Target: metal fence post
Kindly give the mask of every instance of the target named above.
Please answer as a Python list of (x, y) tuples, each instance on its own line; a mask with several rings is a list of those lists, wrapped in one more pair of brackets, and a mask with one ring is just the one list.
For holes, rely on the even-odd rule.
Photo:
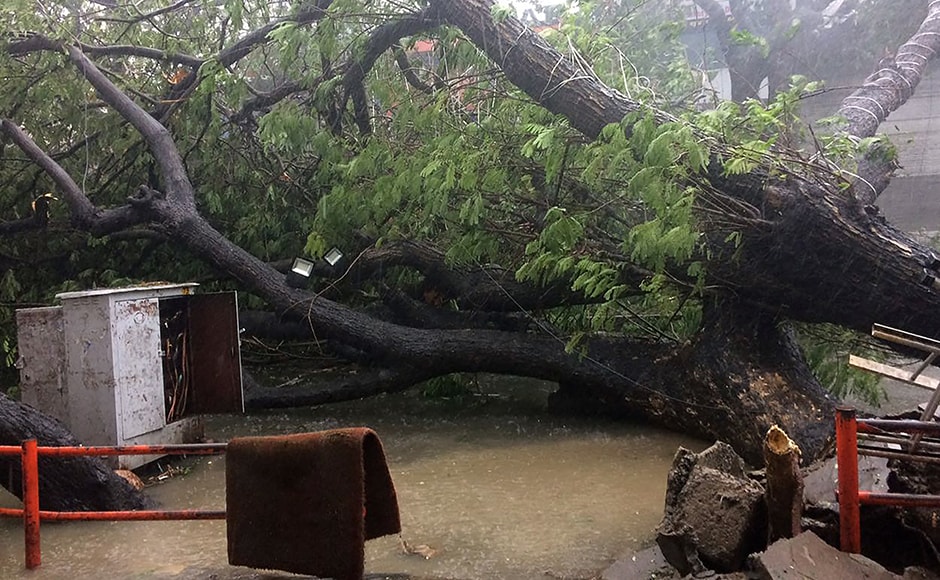
[(838, 495), (840, 518), (840, 536), (841, 550), (850, 553), (860, 553), (861, 547), (859, 485), (856, 412), (853, 408), (837, 408), (836, 427), (838, 477)]
[(26, 557), (26, 569), (35, 569), (41, 565), (40, 526), (39, 486), (37, 442), (34, 438), (22, 442), (22, 465), (23, 509)]

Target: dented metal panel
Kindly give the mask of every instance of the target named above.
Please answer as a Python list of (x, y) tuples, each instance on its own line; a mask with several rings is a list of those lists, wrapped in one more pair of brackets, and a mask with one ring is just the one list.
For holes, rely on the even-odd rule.
[(65, 361), (64, 326), (61, 306), (16, 310), (17, 335), (19, 358), (16, 365), (20, 372), (20, 381), (22, 401), (66, 423), (68, 422), (68, 393), (66, 381)]
[(83, 444), (100, 445), (113, 444), (117, 439), (114, 380), (112, 365), (112, 344), (110, 328), (110, 311), (108, 299), (79, 298), (66, 302), (63, 306), (67, 382), (68, 388), (69, 428)]
[(158, 300), (154, 299), (115, 300), (112, 320), (114, 373), (117, 396), (120, 441), (162, 428), (165, 423), (165, 409), (160, 351), (160, 324)]

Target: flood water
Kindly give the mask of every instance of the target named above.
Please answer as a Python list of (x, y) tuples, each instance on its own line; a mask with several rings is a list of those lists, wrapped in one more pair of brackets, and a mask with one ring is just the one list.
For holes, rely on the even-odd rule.
[[(397, 535), (370, 541), (366, 548), (366, 573), (409, 574), (416, 578), (483, 579), (569, 579), (593, 577), (621, 554), (647, 545), (662, 514), (666, 475), (678, 445), (701, 450), (706, 444), (649, 427), (551, 415), (545, 411), (545, 399), (552, 385), (499, 378), (469, 401), (430, 400), (414, 392), (322, 407), (207, 418), (207, 436), (224, 441), (236, 436), (290, 433), (362, 425), (374, 428), (383, 441), (399, 500), (404, 540), (412, 545), (427, 545), (438, 552), (429, 559), (402, 551)], [(189, 578), (194, 570), (212, 571), (199, 577), (234, 578), (246, 570), (226, 565), (225, 522), (97, 522), (45, 523), (42, 527), (42, 567), (28, 574), (24, 569), (22, 525), (18, 520), (0, 519), (0, 578)], [(168, 508), (224, 509), (224, 457), (177, 459), (188, 472), (148, 488), (147, 492)], [(6, 497), (3, 505), (20, 505), (16, 498)]]

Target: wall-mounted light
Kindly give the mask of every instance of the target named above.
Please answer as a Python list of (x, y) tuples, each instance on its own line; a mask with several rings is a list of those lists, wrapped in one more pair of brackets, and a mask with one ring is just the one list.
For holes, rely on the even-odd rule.
[(337, 263), (342, 259), (344, 254), (337, 248), (333, 246), (323, 257), (324, 261), (325, 261), (332, 267), (336, 266)]
[(298, 257), (295, 258), (291, 267), (286, 276), (286, 282), (290, 287), (297, 288), (301, 288), (306, 286), (313, 271), (315, 263), (311, 261)]

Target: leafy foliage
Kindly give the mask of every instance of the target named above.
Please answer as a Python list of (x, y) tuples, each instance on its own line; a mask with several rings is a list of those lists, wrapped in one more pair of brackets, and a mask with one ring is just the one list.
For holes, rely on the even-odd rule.
[(847, 363), (849, 354), (861, 355), (874, 360), (882, 360), (886, 357), (884, 351), (873, 344), (870, 338), (858, 334), (835, 326), (824, 325), (798, 325), (799, 340), (805, 355), (821, 384), (839, 398), (853, 396), (873, 406), (877, 406), (886, 400), (886, 394), (879, 382), (879, 377), (875, 374), (851, 367)]
[[(331, 2), (327, 16), (314, 22), (297, 18), (305, 5), (257, 0), (196, 1), (175, 5), (149, 0), (128, 4), (45, 2), (39, 6), (18, 0), (0, 6), (0, 26), (9, 36), (40, 31), (59, 41), (155, 48), (164, 54), (157, 59), (118, 51), (92, 55), (109, 76), (167, 127), (178, 144), (196, 188), (199, 210), (232, 241), (263, 260), (276, 261), (302, 254), (318, 257), (335, 244), (349, 253), (399, 240), (428, 240), (440, 247), (452, 267), (473, 267), (494, 262), (515, 272), (518, 280), (544, 285), (561, 283), (584, 297), (576, 304), (536, 314), (566, 334), (573, 350), (587, 333), (617, 331), (679, 342), (693, 335), (700, 321), (707, 248), (694, 207), (702, 194), (694, 177), (706, 169), (722, 140), (739, 144), (722, 152), (725, 172), (746, 172), (781, 144), (792, 146), (802, 139), (794, 128), (798, 96), (815, 88), (804, 79), (769, 103), (722, 104), (717, 109), (664, 124), (641, 112), (608, 127), (591, 143), (492, 72), (492, 63), (453, 29), (431, 27), (400, 39), (412, 72), (426, 87), (409, 85), (388, 49), (372, 55), (369, 36), (394, 19), (419, 15), (423, 3), (346, 0)], [(138, 136), (83, 83), (59, 50), (11, 56), (0, 50), (0, 69), (5, 85), (0, 114), (14, 118), (55, 157), (99, 207), (120, 206), (141, 183), (160, 188), (153, 161)], [(0, 346), (8, 365), (13, 355), (12, 308), (51, 301), (57, 291), (147, 280), (197, 280), (224, 287), (206, 265), (183, 254), (156, 230), (143, 228), (128, 236), (96, 239), (68, 227), (64, 205), (52, 205), (52, 230), (18, 236), (0, 252)], [(546, 40), (574, 53), (586, 70), (642, 102), (661, 105), (687, 102), (699, 87), (679, 39), (684, 25), (672, 2), (623, 1), (571, 4), (557, 25), (542, 31)], [(46, 175), (8, 147), (2, 158), (0, 200), (7, 220), (30, 216), (30, 200), (55, 188)], [(394, 267), (344, 290), (344, 299), (365, 307), (379, 300), (386, 286), (409, 286), (416, 294), (422, 277), (404, 267)], [(259, 44), (237, 59), (225, 61), (226, 50), (278, 18)], [(363, 100), (348, 79), (361, 69)], [(763, 46), (760, 39), (741, 30), (738, 40)], [(193, 70), (176, 53), (202, 59)], [(493, 18), (506, 18), (508, 9), (494, 7)], [(739, 242), (732, 228), (724, 242), (733, 246)]]

